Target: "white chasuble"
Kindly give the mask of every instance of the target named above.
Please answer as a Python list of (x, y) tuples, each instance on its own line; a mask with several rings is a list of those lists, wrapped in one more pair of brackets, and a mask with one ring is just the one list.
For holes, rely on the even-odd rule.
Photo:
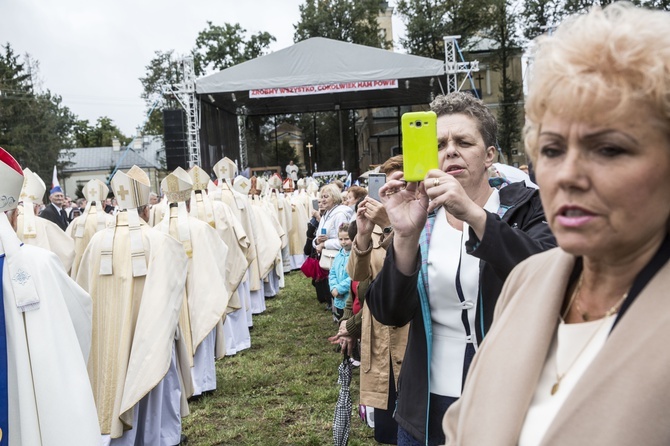
[[(152, 229), (142, 221), (140, 227), (147, 267), (147, 276), (133, 277), (130, 240), (127, 213), (122, 211), (116, 215), (116, 226), (96, 233), (85, 250), (76, 280), (93, 298), (93, 337), (88, 369), (98, 412), (101, 433), (117, 438), (133, 426), (133, 407), (164, 378), (169, 368), (186, 281), (187, 257), (181, 244), (168, 235)], [(100, 275), (101, 256), (106, 238), (113, 236), (112, 275)]]
[(36, 246), (51, 251), (57, 255), (66, 271), (70, 272), (74, 260), (75, 254), (74, 240), (63, 231), (59, 226), (52, 222), (43, 218), (34, 218), (35, 230), (35, 236), (32, 237), (24, 236), (23, 231), (24, 226), (23, 219), (23, 205), (17, 208), (18, 215), (17, 224), (17, 234), (20, 240), (26, 244)]

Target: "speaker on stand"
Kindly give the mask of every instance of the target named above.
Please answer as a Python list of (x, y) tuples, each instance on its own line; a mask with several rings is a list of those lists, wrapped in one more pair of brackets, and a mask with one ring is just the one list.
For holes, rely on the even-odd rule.
[(188, 142), (186, 116), (184, 110), (180, 109), (165, 109), (163, 112), (164, 138), (167, 168), (170, 172), (179, 167), (188, 170)]

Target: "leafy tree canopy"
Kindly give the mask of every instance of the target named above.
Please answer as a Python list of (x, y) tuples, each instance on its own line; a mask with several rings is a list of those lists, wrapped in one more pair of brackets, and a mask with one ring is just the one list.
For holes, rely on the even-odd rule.
[(77, 117), (62, 102), (62, 98), (50, 92), (38, 93), (34, 91), (32, 78), (36, 73), (29, 71), (26, 63), (14, 51), (9, 43), (1, 47), (0, 56), (0, 145), (14, 156), (23, 168), (28, 167), (45, 180), (50, 179), (53, 166), (58, 164), (61, 169), (68, 161), (58, 159), (62, 149), (71, 148), (73, 144), (71, 129)]
[(163, 135), (162, 109), (167, 109), (180, 108), (179, 102), (173, 95), (167, 94), (163, 91), (163, 87), (167, 85), (175, 85), (182, 81), (183, 73), (178, 60), (174, 54), (174, 50), (168, 51), (156, 51), (155, 56), (146, 67), (146, 76), (139, 79), (143, 87), (143, 91), (141, 95), (145, 102), (147, 113), (150, 113), (148, 120), (143, 130), (145, 134)]
[(380, 48), (386, 48), (388, 45), (382, 33), (377, 20), (386, 3), (378, 0), (306, 0), (304, 4), (299, 6), (300, 14), (300, 21), (295, 26), (294, 42), (298, 42), (313, 37), (322, 37)]
[(203, 74), (209, 70), (222, 70), (229, 67), (263, 55), (268, 50), (269, 45), (277, 39), (267, 32), (259, 32), (246, 39), (247, 31), (238, 24), (225, 23), (222, 27), (207, 21), (208, 27), (200, 32), (196, 40), (196, 46), (194, 50), (194, 59), (196, 74)]
[(131, 142), (131, 138), (124, 135), (113, 122), (109, 117), (100, 117), (94, 126), (90, 125), (88, 120), (77, 120), (74, 124), (72, 130), (72, 134), (77, 147), (108, 147), (113, 145), (113, 139), (117, 139), (123, 147)]
[[(247, 37), (247, 31), (238, 24), (230, 24), (226, 23), (222, 26), (215, 25), (211, 22), (207, 22), (207, 27), (198, 34), (192, 53), (196, 75), (201, 75), (211, 70), (221, 70), (260, 56), (267, 52), (270, 44), (277, 39), (267, 32), (260, 32)], [(145, 101), (147, 113), (151, 113), (143, 133), (163, 135), (162, 109), (182, 108), (175, 96), (163, 90), (165, 85), (176, 85), (183, 81), (183, 70), (178, 56), (174, 54), (174, 50), (168, 51), (156, 51), (155, 56), (146, 67), (146, 75), (139, 79), (143, 86), (143, 91), (141, 96)]]
[(444, 45), (443, 36), (460, 35), (459, 44), (464, 49), (473, 41), (473, 37), (488, 26), (490, 21), (489, 0), (399, 0), (396, 9), (406, 27), (406, 37), (400, 40), (403, 47), (411, 54), (437, 59), (444, 59)]

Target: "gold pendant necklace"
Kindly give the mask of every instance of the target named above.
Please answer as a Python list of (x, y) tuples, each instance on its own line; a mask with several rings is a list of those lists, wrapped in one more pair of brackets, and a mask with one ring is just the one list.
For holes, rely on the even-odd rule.
[[(558, 391), (562, 380), (572, 368), (598, 333), (608, 320), (609, 317), (618, 312), (620, 307), (629, 294), (626, 292), (617, 303), (614, 304), (605, 314), (602, 318), (602, 322), (597, 327), (591, 335), (567, 368), (562, 374), (558, 372), (558, 352), (557, 350), (556, 367), (556, 381), (551, 388), (551, 396), (555, 395)], [(581, 289), (583, 274), (581, 274), (578, 283), (574, 290), (568, 305), (562, 317), (564, 321), (573, 303), (579, 294)], [(585, 313), (581, 315), (583, 320), (589, 320), (584, 318), (584, 314), (589, 318), (588, 314)]]

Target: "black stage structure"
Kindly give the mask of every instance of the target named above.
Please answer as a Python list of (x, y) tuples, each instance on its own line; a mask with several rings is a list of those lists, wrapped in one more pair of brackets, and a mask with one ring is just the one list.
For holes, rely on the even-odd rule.
[[(425, 106), (438, 94), (443, 92), (442, 83), (445, 73), (444, 61), (432, 59), (323, 38), (310, 38), (284, 49), (229, 68), (197, 80), (196, 90), (201, 112), (201, 166), (210, 172), (212, 165), (224, 156), (239, 160), (239, 134), (238, 119), (244, 120), (259, 116), (335, 111), (340, 121), (340, 155), (342, 160), (354, 159), (345, 166), (348, 171), (357, 171), (359, 156), (345, 157), (342, 129), (343, 112), (389, 107), (396, 107), (394, 130), (390, 129), (384, 133), (398, 133), (401, 107), (406, 110), (410, 106)], [(248, 145), (249, 158), (253, 157), (254, 147)]]

